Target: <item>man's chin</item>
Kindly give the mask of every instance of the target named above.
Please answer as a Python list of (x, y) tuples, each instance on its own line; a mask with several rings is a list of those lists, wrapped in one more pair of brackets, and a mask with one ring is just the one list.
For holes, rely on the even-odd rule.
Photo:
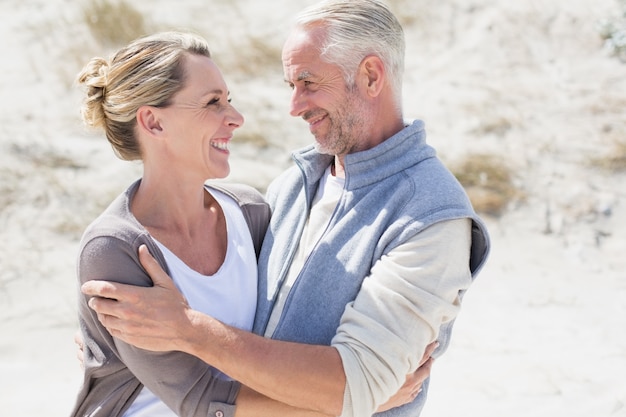
[(322, 145), (316, 141), (314, 145), (317, 152), (324, 155), (335, 155), (335, 153)]

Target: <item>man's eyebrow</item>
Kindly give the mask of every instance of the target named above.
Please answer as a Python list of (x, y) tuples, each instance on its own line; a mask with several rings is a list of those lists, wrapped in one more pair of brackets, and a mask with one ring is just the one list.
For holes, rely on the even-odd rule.
[[(306, 70), (305, 70), (300, 73), (297, 76), (295, 81), (301, 81), (311, 77), (312, 75), (312, 73)], [(291, 83), (291, 81), (286, 79), (285, 80), (286, 83)]]
[(309, 71), (305, 70), (300, 73), (297, 78), (297, 81), (301, 81), (305, 79), (310, 78), (312, 75)]

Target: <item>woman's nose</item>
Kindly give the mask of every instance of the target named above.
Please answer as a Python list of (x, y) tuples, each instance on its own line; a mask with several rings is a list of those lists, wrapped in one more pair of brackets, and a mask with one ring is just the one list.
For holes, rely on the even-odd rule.
[(239, 127), (244, 124), (244, 118), (242, 114), (233, 106), (231, 105), (230, 113), (227, 119), (230, 126)]

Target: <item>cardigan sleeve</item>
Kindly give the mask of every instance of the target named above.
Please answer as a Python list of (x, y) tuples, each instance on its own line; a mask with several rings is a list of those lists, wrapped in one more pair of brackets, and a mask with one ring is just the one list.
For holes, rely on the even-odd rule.
[(440, 326), (455, 319), (460, 309), (461, 295), (470, 285), (469, 255), (471, 243), (471, 221), (467, 219), (457, 219), (437, 223), (415, 235), (409, 240), (393, 249), (374, 264), (355, 300), (347, 306), (332, 344), (340, 353), (347, 378), (342, 416), (359, 416), (370, 415), (403, 385), (407, 373), (416, 370), (427, 345), (438, 338)]
[[(214, 409), (224, 410), (223, 416), (232, 415), (234, 408), (227, 405), (233, 403), (240, 387), (239, 383), (215, 378), (208, 364), (190, 355), (180, 352), (153, 352), (137, 348), (111, 336), (98, 320), (95, 312), (87, 306), (88, 296), (81, 295), (80, 304), (81, 326), (86, 347), (85, 358), (86, 382), (91, 382), (91, 386), (105, 387), (112, 394), (118, 387), (106, 382), (114, 374), (130, 371), (129, 378), (136, 378), (179, 415), (207, 417)], [(79, 279), (81, 284), (89, 280), (108, 280), (143, 286), (151, 286), (152, 282), (140, 264), (137, 253), (137, 249), (141, 243), (147, 243), (149, 248), (156, 248), (146, 239), (131, 239), (118, 236), (99, 235), (84, 244), (79, 255), (78, 269)], [(106, 392), (99, 399), (106, 402)]]

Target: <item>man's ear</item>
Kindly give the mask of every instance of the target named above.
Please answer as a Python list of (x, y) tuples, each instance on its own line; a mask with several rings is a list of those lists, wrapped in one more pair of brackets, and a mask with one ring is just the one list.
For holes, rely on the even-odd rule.
[(148, 134), (155, 135), (159, 135), (163, 130), (157, 109), (151, 106), (143, 106), (138, 109), (136, 114), (137, 124), (138, 128)]
[(379, 95), (383, 88), (386, 74), (384, 65), (381, 59), (374, 55), (368, 55), (361, 63), (359, 69), (359, 74), (363, 77), (361, 78), (364, 82), (364, 86), (369, 96), (374, 97)]

